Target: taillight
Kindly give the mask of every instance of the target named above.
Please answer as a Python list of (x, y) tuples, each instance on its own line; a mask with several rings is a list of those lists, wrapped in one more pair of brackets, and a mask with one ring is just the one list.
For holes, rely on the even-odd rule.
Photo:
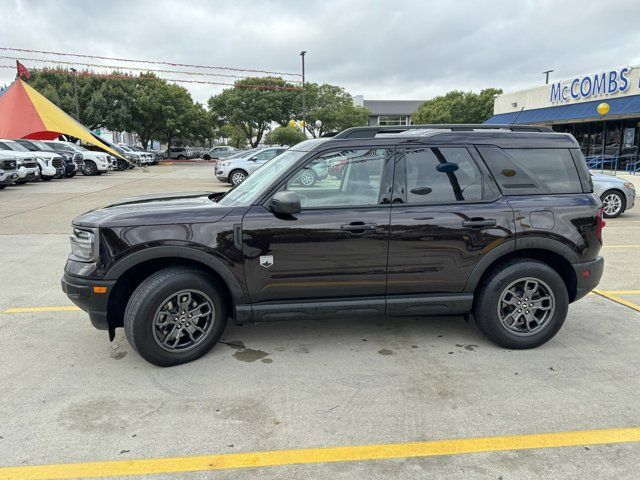
[(603, 243), (602, 236), (602, 231), (606, 223), (603, 219), (603, 209), (599, 208), (597, 212), (597, 225), (596, 234), (598, 239), (602, 246)]

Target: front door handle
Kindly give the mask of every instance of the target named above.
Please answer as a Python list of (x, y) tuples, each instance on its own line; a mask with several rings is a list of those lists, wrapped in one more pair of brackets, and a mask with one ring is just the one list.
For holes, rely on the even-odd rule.
[(346, 231), (353, 233), (363, 233), (367, 231), (375, 231), (377, 228), (377, 224), (373, 223), (357, 222), (352, 222), (348, 224), (341, 225), (341, 230)]
[(478, 229), (488, 227), (492, 227), (496, 226), (496, 219), (473, 218), (469, 220), (462, 222), (462, 226), (465, 227)]

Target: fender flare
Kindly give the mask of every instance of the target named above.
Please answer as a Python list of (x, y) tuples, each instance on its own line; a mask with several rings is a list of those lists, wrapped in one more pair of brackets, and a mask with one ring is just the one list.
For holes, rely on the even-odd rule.
[(223, 260), (206, 252), (185, 246), (155, 246), (140, 250), (125, 257), (111, 266), (107, 271), (104, 277), (105, 280), (117, 280), (126, 272), (137, 265), (150, 260), (156, 260), (160, 258), (175, 258), (188, 259), (199, 263), (209, 268), (219, 275), (225, 283), (230, 292), (235, 306), (246, 304), (248, 296), (243, 289), (241, 284)]
[(483, 257), (473, 269), (465, 285), (464, 292), (474, 292), (483, 275), (491, 265), (505, 256), (518, 251), (530, 249), (545, 250), (555, 253), (563, 257), (572, 264), (579, 263), (580, 261), (578, 254), (569, 246), (557, 240), (551, 238), (533, 237), (519, 238), (511, 240), (493, 249)]

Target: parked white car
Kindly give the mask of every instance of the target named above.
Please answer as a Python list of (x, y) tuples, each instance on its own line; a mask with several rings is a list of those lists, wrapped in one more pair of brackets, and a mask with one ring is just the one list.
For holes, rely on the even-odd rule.
[(634, 206), (636, 193), (634, 184), (617, 177), (609, 175), (597, 174), (591, 174), (594, 187), (594, 193), (600, 197), (603, 204), (603, 214), (605, 218), (613, 218), (617, 217)]
[(235, 155), (223, 160), (218, 161), (215, 170), (216, 176), (219, 181), (230, 183), (235, 186), (242, 182), (252, 173), (267, 162), (286, 151), (287, 147), (272, 147), (263, 149), (246, 151), (246, 153), (236, 156)]
[(4, 189), (7, 185), (11, 185), (18, 177), (17, 168), (16, 166), (17, 162), (17, 158), (4, 158), (1, 156), (5, 153), (0, 151), (0, 189)]
[(88, 176), (99, 175), (105, 172), (113, 170), (115, 165), (115, 158), (106, 153), (89, 150), (71, 142), (56, 140), (44, 141), (43, 143), (50, 145), (55, 151), (68, 151), (69, 148), (83, 155), (84, 167), (83, 173)]
[(10, 153), (11, 158), (26, 160), (35, 160), (38, 164), (40, 175), (42, 180), (50, 180), (54, 178), (63, 178), (65, 175), (65, 165), (64, 160), (59, 154), (48, 152), (32, 152), (13, 140), (0, 139), (0, 150)]

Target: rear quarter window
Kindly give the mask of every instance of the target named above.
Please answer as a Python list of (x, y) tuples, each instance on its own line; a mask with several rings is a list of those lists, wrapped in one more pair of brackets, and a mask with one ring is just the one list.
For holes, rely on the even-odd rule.
[(505, 195), (513, 195), (579, 193), (583, 192), (582, 184), (572, 156), (569, 149), (503, 149), (496, 147), (477, 147), (480, 153), (492, 174)]

